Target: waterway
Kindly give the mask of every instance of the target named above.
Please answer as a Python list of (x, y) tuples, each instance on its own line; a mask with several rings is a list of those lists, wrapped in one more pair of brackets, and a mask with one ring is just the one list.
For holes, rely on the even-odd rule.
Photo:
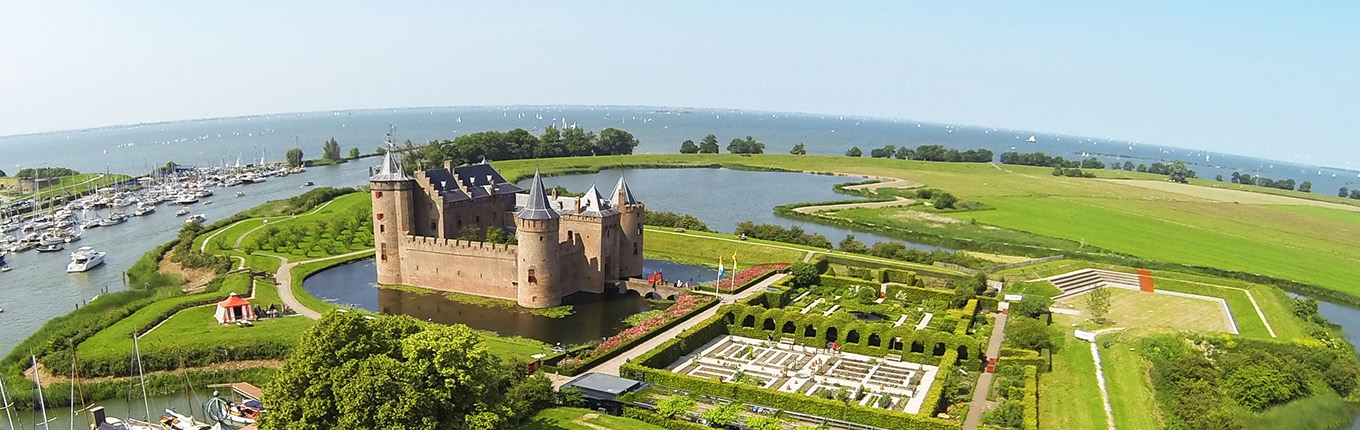
[[(210, 399), (213, 389), (196, 389), (192, 395), (184, 394), (172, 396), (150, 397), (144, 403), (139, 393), (132, 397), (107, 400), (92, 403), (86, 408), (77, 408), (73, 426), (71, 408), (65, 407), (47, 408), (46, 414), (49, 421), (47, 427), (40, 424), (43, 420), (41, 412), (36, 410), (12, 413), (15, 429), (90, 429), (90, 418), (87, 411), (88, 407), (97, 406), (105, 407), (106, 416), (150, 422), (159, 426), (159, 419), (167, 408), (184, 415), (190, 415), (202, 421), (204, 415), (202, 409), (203, 403)], [(229, 389), (221, 394), (226, 398), (230, 395)], [(0, 423), (4, 420), (4, 415), (0, 413)], [(148, 420), (148, 408), (151, 414)]]
[[(603, 194), (611, 193), (621, 174), (625, 177), (636, 198), (646, 204), (647, 209), (693, 215), (713, 230), (731, 233), (742, 221), (798, 227), (809, 233), (821, 234), (836, 244), (849, 234), (869, 245), (879, 242), (895, 241), (905, 243), (908, 247), (929, 251), (950, 249), (923, 244), (907, 242), (871, 233), (777, 217), (772, 210), (776, 206), (794, 203), (855, 199), (856, 197), (835, 192), (833, 186), (840, 183), (859, 182), (860, 178), (787, 172), (767, 172), (711, 168), (641, 169), (605, 169), (597, 173), (557, 176), (544, 178), (545, 187), (562, 186), (575, 193), (585, 192), (593, 185)], [(517, 184), (527, 189), (530, 178)]]
[[(375, 262), (370, 258), (320, 271), (304, 280), (303, 288), (310, 294), (324, 301), (352, 306), (381, 313), (409, 315), (421, 319), (447, 324), (464, 324), (475, 329), (495, 332), (503, 336), (517, 336), (539, 340), (552, 344), (572, 345), (612, 336), (627, 327), (623, 320), (631, 315), (664, 306), (656, 304), (634, 294), (605, 294), (577, 293), (564, 298), (563, 304), (574, 306), (574, 314), (563, 318), (550, 318), (519, 311), (477, 306), (446, 299), (439, 293), (420, 294), (397, 290), (377, 288)], [(718, 274), (711, 269), (656, 260), (644, 260), (644, 273), (661, 273), (669, 281), (698, 282), (715, 278)]]

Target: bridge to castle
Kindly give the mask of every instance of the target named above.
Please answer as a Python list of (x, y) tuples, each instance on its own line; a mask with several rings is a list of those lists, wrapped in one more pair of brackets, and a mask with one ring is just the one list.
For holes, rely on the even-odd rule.
[(689, 289), (682, 287), (675, 287), (673, 283), (665, 282), (654, 285), (650, 282), (644, 279), (635, 279), (630, 279), (625, 283), (619, 284), (618, 288), (620, 293), (626, 293), (629, 291), (633, 291), (644, 297), (652, 299), (659, 299), (674, 300)]

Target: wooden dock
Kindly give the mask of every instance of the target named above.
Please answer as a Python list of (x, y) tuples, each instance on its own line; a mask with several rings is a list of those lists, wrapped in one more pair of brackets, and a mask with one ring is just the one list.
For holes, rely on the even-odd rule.
[(262, 400), (263, 394), (261, 389), (249, 383), (241, 382), (239, 383), (219, 384), (209, 385), (208, 388), (229, 388), (237, 395), (249, 399)]

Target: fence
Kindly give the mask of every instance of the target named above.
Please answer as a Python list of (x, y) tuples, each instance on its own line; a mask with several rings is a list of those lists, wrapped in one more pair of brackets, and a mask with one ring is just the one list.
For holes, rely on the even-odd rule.
[(1065, 259), (1065, 255), (1058, 255), (1030, 260), (989, 267), (983, 270), (990, 273), (998, 272), (999, 271), (1034, 265)]
[(979, 271), (974, 269), (959, 265), (950, 263), (940, 262), (933, 262), (933, 266), (949, 269), (955, 270), (966, 274), (972, 276), (978, 275)]

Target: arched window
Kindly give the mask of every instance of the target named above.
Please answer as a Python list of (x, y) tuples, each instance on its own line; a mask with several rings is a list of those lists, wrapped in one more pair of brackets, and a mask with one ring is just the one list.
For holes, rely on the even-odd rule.
[(775, 327), (775, 322), (772, 318), (768, 318), (763, 321), (762, 329), (770, 331), (775, 330), (776, 326)]
[(846, 339), (845, 339), (847, 343), (858, 344), (860, 341), (860, 336), (857, 330), (850, 330), (847, 334)]
[(826, 331), (825, 338), (826, 342), (837, 342), (839, 338), (838, 337), (838, 330), (834, 327), (828, 327)]
[(527, 270), (528, 280), (529, 283), (536, 284), (536, 282), (535, 269), (531, 268)]
[(932, 351), (932, 355), (937, 356), (943, 356), (947, 348), (946, 348), (945, 344), (941, 342), (936, 344)]
[(881, 346), (881, 340), (878, 334), (870, 334), (867, 341), (868, 346), (877, 347)]
[(817, 329), (812, 325), (810, 324), (805, 327), (804, 333), (804, 337), (815, 337), (817, 334)]
[(913, 341), (911, 344), (910, 352), (917, 353), (924, 353), (924, 344), (920, 341)]
[(747, 315), (742, 322), (742, 327), (753, 328), (755, 323), (755, 317), (752, 315)]
[(788, 334), (792, 334), (796, 333), (796, 325), (791, 321), (789, 321), (784, 324), (782, 328), (782, 332)]

